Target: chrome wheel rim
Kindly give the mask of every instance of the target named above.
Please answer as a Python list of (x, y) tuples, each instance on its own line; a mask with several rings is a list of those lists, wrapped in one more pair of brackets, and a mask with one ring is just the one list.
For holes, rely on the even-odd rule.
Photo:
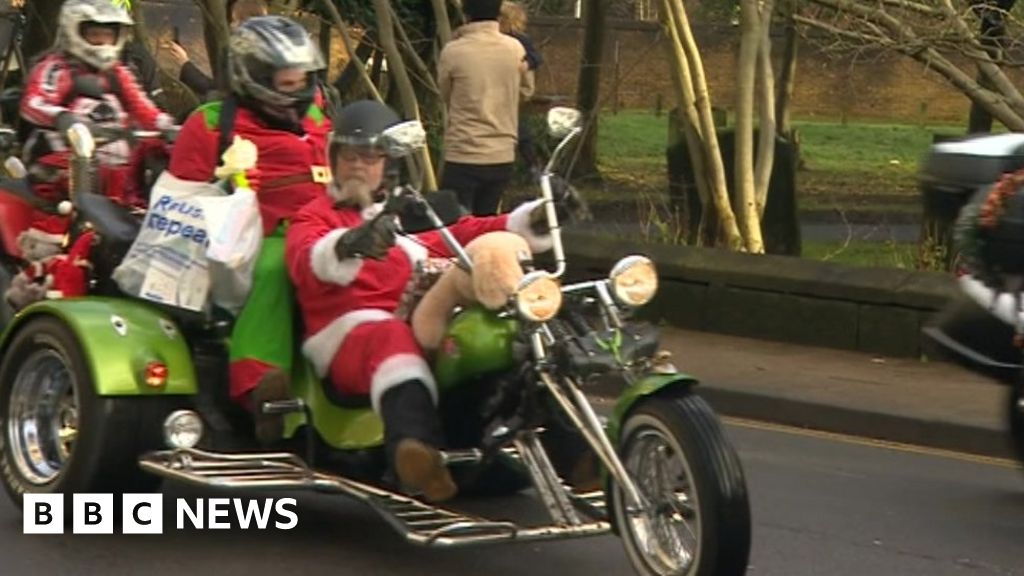
[[(624, 452), (624, 465), (632, 477), (647, 504), (643, 509), (628, 513), (628, 529), (649, 567), (654, 573), (665, 576), (687, 574), (694, 565), (701, 540), (701, 520), (693, 486), (692, 473), (676, 442), (664, 432), (656, 428), (644, 427), (634, 433)], [(620, 491), (620, 498), (628, 502), (627, 496)]]
[(62, 472), (72, 452), (78, 431), (78, 405), (73, 384), (73, 376), (64, 358), (54, 350), (46, 349), (33, 352), (20, 367), (12, 386), (6, 430), (15, 466), (24, 479), (33, 485), (43, 485), (53, 482)]

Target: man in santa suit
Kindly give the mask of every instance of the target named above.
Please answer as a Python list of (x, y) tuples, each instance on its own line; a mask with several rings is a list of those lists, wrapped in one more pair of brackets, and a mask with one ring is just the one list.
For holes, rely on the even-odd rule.
[[(286, 259), (303, 315), (306, 332), (303, 349), (319, 376), (327, 378), (342, 395), (369, 396), (372, 406), (384, 422), (387, 459), (402, 484), (433, 502), (451, 498), (457, 490), (438, 450), (443, 440), (436, 410), (437, 390), (433, 375), (407, 323), (394, 315), (416, 265), (430, 256), (452, 256), (438, 231), (397, 237), (395, 218), (390, 215), (379, 216), (382, 206), (374, 201), (382, 182), (387, 157), (376, 144), (382, 131), (400, 120), (389, 107), (374, 101), (360, 101), (344, 107), (336, 118), (328, 152), (334, 177), (326, 195), (310, 203), (295, 216), (286, 238)], [(509, 230), (522, 234), (536, 253), (551, 248), (539, 200), (518, 207), (509, 214), (489, 217), (463, 217), (448, 228), (462, 244), (488, 231)]]

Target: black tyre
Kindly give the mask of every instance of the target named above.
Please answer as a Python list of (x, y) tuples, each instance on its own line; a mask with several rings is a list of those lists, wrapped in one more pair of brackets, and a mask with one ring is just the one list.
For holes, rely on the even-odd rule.
[(640, 515), (629, 515), (622, 490), (615, 486), (610, 491), (609, 507), (634, 569), (640, 575), (737, 576), (746, 573), (751, 541), (751, 521), (746, 485), (738, 456), (725, 437), (717, 418), (703, 399), (687, 391), (648, 398), (631, 410), (623, 422), (619, 448), (621, 460), (649, 505)]
[(1009, 425), (1012, 445), (1015, 454), (1019, 462), (1024, 463), (1024, 381), (1019, 381), (1011, 387), (1008, 406)]
[(5, 297), (7, 290), (10, 288), (12, 280), (16, 273), (11, 267), (4, 263), (0, 262), (0, 331), (6, 328), (15, 315), (14, 310)]
[(162, 421), (175, 402), (170, 398), (144, 397), (97, 397), (91, 374), (75, 335), (64, 323), (53, 317), (41, 317), (28, 323), (15, 335), (0, 364), (0, 477), (8, 494), (20, 507), (23, 493), (116, 492), (153, 490), (161, 479), (143, 472), (137, 464), (137, 456), (144, 451), (160, 447)]

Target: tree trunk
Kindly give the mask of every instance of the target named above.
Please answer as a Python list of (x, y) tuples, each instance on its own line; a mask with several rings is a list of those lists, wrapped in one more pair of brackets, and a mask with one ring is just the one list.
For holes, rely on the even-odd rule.
[(759, 130), (759, 140), (754, 172), (755, 196), (759, 222), (763, 219), (774, 161), (776, 130), (775, 103), (775, 82), (771, 56), (771, 25), (774, 7), (774, 0), (764, 0), (761, 7), (760, 32), (761, 36), (758, 50), (756, 75), (758, 82), (757, 102), (760, 125)]
[[(415, 93), (401, 54), (396, 42), (394, 29), (395, 23), (392, 18), (388, 0), (374, 0), (379, 37), (388, 62), (388, 71), (396, 86), (401, 100), (405, 118), (419, 120), (419, 111)], [(433, 191), (437, 189), (436, 179), (429, 153), (425, 148), (420, 154), (422, 185), (425, 191)]]
[(203, 19), (203, 34), (211, 72), (213, 78), (218, 78), (225, 63), (221, 62), (221, 56), (226, 51), (221, 48), (226, 47), (229, 35), (225, 2), (216, 0), (195, 0), (196, 4), (200, 7)]
[(698, 112), (700, 132), (704, 139), (706, 165), (710, 196), (718, 213), (718, 221), (720, 236), (716, 241), (723, 241), (729, 249), (738, 250), (744, 245), (729, 198), (728, 188), (714, 120), (703, 66), (682, 0), (665, 0), (678, 35), (685, 58), (688, 64), (694, 92), (694, 104)]
[[(1005, 5), (991, 7), (987, 0), (984, 4), (977, 9), (980, 21), (980, 33), (979, 40), (984, 49), (994, 60), (998, 60), (1002, 52), (1002, 40), (1006, 32), (1005, 23), (1005, 15), (1002, 10), (1012, 8), (1015, 0), (999, 3)], [(969, 115), (967, 133), (970, 134), (991, 132), (993, 125), (993, 116), (978, 102), (972, 100)], [(996, 88), (979, 67), (977, 81), (982, 87), (990, 90)]]
[(785, 10), (786, 18), (783, 52), (781, 61), (775, 109), (777, 133), (784, 138), (790, 138), (792, 130), (790, 105), (794, 87), (798, 53), (797, 30), (794, 15), (796, 8), (795, 0), (786, 0)]
[[(340, 15), (337, 8), (332, 0), (321, 0), (322, 4), (326, 9), (334, 25), (339, 31), (348, 56), (350, 60), (356, 67), (355, 69), (373, 99), (381, 101), (382, 97), (375, 84), (370, 78), (366, 69), (365, 63), (357, 53), (349, 28)], [(375, 63), (380, 61), (379, 53)]]
[(432, 7), (436, 23), (437, 37), (438, 44), (442, 47), (450, 41), (452, 33), (447, 7), (447, 0), (431, 0)]
[(742, 0), (740, 6), (740, 43), (737, 66), (737, 86), (734, 178), (739, 225), (746, 249), (753, 253), (763, 253), (763, 246), (760, 231), (758, 208), (755, 195), (753, 125), (755, 86), (758, 54), (761, 38), (760, 16), (758, 10), (758, 0)]
[[(50, 1), (30, 1), (26, 3), (27, 27), (22, 46), (23, 53), (27, 63), (31, 62), (33, 58), (52, 47), (54, 42), (59, 14), (62, 2), (52, 0)], [(27, 79), (28, 71), (23, 73)]]
[[(687, 239), (689, 243), (714, 245), (716, 241), (715, 227), (707, 225), (714, 215), (715, 205), (710, 196), (707, 168), (708, 163), (704, 140), (700, 132), (700, 119), (695, 104), (696, 99), (690, 69), (669, 4), (669, 0), (664, 0), (663, 5), (663, 24), (670, 41), (669, 52), (674, 64), (672, 75), (678, 93), (680, 122), (674, 128), (673, 121), (669, 123), (670, 129), (676, 128), (682, 136), (686, 144), (699, 201), (694, 203), (691, 198), (685, 198), (674, 207), (685, 209), (688, 224)], [(669, 142), (676, 141), (670, 137)]]
[(577, 91), (577, 105), (587, 126), (582, 134), (573, 173), (580, 175), (592, 175), (597, 173), (597, 143), (600, 87), (600, 76), (603, 58), (603, 50), (607, 27), (607, 16), (610, 0), (588, 0), (583, 16), (584, 35)]
[[(366, 30), (359, 45), (353, 50), (354, 57), (350, 55), (341, 73), (334, 84), (340, 95), (343, 102), (364, 98), (374, 98), (373, 94), (369, 91), (368, 86), (373, 86), (372, 79), (372, 73), (368, 73), (366, 69), (368, 59), (374, 55), (374, 42), (371, 36), (371, 30)], [(380, 59), (379, 55), (376, 60)]]

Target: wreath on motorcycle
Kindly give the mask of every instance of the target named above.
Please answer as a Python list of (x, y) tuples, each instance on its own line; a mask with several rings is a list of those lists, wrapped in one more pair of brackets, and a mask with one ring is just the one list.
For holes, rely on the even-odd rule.
[(1024, 288), (1024, 259), (1022, 249), (1024, 245), (1024, 170), (1002, 175), (1000, 180), (963, 209), (954, 229), (955, 245), (959, 253), (959, 272), (967, 272), (988, 286), (1000, 292), (1017, 292)]

